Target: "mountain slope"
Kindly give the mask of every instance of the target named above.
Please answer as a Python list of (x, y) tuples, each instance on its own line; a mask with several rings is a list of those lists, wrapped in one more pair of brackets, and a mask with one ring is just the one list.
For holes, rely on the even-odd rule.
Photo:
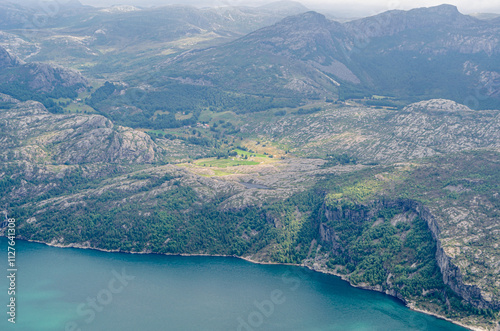
[(87, 79), (77, 71), (45, 63), (36, 63), (38, 62), (27, 63), (12, 55), (0, 46), (0, 93), (5, 93), (22, 100), (36, 100), (42, 102), (49, 107), (55, 112), (60, 112), (60, 108), (52, 102), (49, 98), (64, 98), (62, 97), (76, 98), (78, 89), (85, 87), (88, 83)]
[(324, 16), (313, 12), (309, 12), (301, 15), (287, 18), (272, 26), (257, 31), (228, 44), (204, 50), (186, 53), (178, 56), (162, 65), (171, 76), (177, 75), (201, 77), (220, 87), (247, 93), (263, 94), (270, 91), (287, 95), (294, 93), (305, 95), (315, 95), (319, 92), (323, 94), (334, 94), (338, 84), (324, 72), (329, 71), (336, 72), (338, 76), (356, 82), (360, 81), (342, 63), (334, 58), (342, 53), (342, 47), (337, 39), (343, 37), (331, 32), (335, 27), (339, 30), (340, 24), (328, 21)]
[(208, 81), (223, 89), (247, 93), (264, 93), (272, 88), (282, 94), (298, 93), (304, 97), (319, 96), (345, 99), (358, 95), (382, 94), (415, 101), (433, 98), (448, 98), (475, 108), (497, 107), (500, 101), (498, 97), (500, 69), (496, 56), (500, 51), (500, 26), (494, 21), (482, 21), (459, 13), (454, 6), (442, 6), (405, 11), (391, 11), (376, 16), (342, 24), (327, 20), (323, 15), (311, 12), (287, 18), (276, 24), (259, 30), (228, 44), (200, 51), (186, 53), (168, 61), (162, 67), (164, 75), (168, 77), (194, 77)]
[(32, 29), (35, 30), (42, 28), (57, 26), (69, 18), (71, 20), (85, 12), (88, 12), (92, 7), (88, 6), (84, 6), (77, 0), (60, 0), (56, 2), (42, 2), (30, 0), (17, 1), (5, 0), (0, 0), (0, 29), (5, 30), (17, 29), (24, 30), (24, 34), (31, 36), (37, 33), (28, 32)]
[(0, 157), (6, 162), (20, 162), (25, 161), (37, 164), (83, 164), (99, 162), (116, 163), (151, 163), (162, 158), (156, 152), (155, 145), (149, 136), (141, 132), (115, 126), (107, 119), (99, 115), (58, 115), (49, 113), (42, 104), (33, 101), (23, 102), (4, 96), (4, 101), (13, 105), (10, 109), (5, 109), (0, 112), (0, 120), (2, 124), (2, 139), (0, 143), (2, 150)]
[(364, 107), (346, 107), (330, 106), (323, 110), (308, 115), (292, 114), (286, 117), (262, 118), (249, 115), (242, 127), (243, 132), (264, 136), (272, 141), (287, 146), (291, 152), (305, 156), (324, 157), (328, 154), (346, 154), (366, 163), (374, 162), (391, 163), (461, 151), (481, 148), (500, 149), (500, 111), (496, 110), (475, 111), (449, 100), (437, 99), (412, 104), (401, 110), (375, 109)]
[[(263, 262), (292, 263), (340, 275), (352, 284), (394, 295), (414, 308), (423, 309), (475, 327), (498, 329), (500, 300), (499, 253), (500, 107), (495, 106), (498, 93), (498, 21), (480, 21), (461, 14), (451, 5), (407, 11), (395, 11), (343, 24), (330, 21), (314, 11), (296, 15), (241, 37), (248, 31), (304, 8), (280, 3), (255, 9), (241, 8), (198, 9), (184, 6), (144, 9), (119, 6), (103, 10), (83, 8), (63, 12), (26, 42), (15, 28), (0, 37), (6, 49), (0, 48), (0, 106), (0, 210), (17, 219), (19, 238), (61, 245), (146, 253), (235, 255)], [(78, 72), (31, 60), (42, 60), (79, 66), (93, 77), (90, 85)], [(64, 114), (48, 108), (64, 104)]]

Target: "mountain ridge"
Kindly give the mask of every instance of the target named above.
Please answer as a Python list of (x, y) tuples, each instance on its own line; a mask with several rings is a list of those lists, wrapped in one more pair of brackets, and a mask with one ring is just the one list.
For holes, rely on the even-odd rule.
[[(484, 109), (500, 103), (497, 97), (498, 86), (490, 79), (484, 80), (485, 72), (500, 73), (500, 68), (492, 60), (494, 55), (500, 52), (499, 26), (491, 22), (485, 22), (459, 13), (456, 7), (446, 5), (408, 11), (394, 11), (343, 24), (330, 21), (323, 15), (313, 12), (309, 12), (286, 18), (271, 26), (260, 29), (230, 43), (182, 55), (163, 63), (160, 67), (165, 77), (195, 77), (212, 81), (218, 71), (232, 73), (237, 78), (226, 81), (213, 81), (219, 88), (259, 94), (270, 88), (297, 92), (304, 97), (315, 95), (340, 98), (351, 93), (338, 90), (337, 85), (345, 86), (346, 91), (360, 89), (365, 96), (384, 93), (412, 101), (443, 97), (459, 102), (464, 102), (462, 95), (474, 95), (474, 91), (488, 84), (488, 102), (479, 99), (480, 108)], [(262, 75), (259, 68), (268, 66), (270, 74), (267, 82), (257, 81)], [(463, 69), (469, 61), (477, 70), (466, 74)], [(444, 80), (453, 81), (453, 88), (447, 86)], [(430, 22), (439, 27), (437, 34)], [(409, 75), (415, 76), (412, 80), (406, 79)]]

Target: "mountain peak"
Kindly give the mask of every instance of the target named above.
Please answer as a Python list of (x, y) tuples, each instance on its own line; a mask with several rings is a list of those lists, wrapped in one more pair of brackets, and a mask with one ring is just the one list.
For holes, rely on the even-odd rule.
[(319, 13), (315, 11), (307, 11), (307, 12), (297, 15), (299, 17), (303, 17), (306, 19), (324, 20), (326, 20), (328, 21), (324, 15)]
[(307, 11), (307, 12), (284, 18), (279, 24), (290, 25), (298, 25), (303, 26), (304, 24), (308, 25), (309, 24), (318, 24), (323, 25), (332, 23), (325, 16), (317, 12), (313, 11)]
[(375, 16), (356, 20), (345, 24), (348, 30), (355, 33), (362, 33), (368, 37), (373, 37), (390, 36), (405, 30), (412, 29), (439, 29), (446, 27), (460, 28), (479, 22), (475, 18), (461, 14), (458, 10), (456, 6), (444, 4), (439, 6), (418, 8), (407, 11), (397, 10), (388, 11)]
[(441, 12), (442, 13), (446, 13), (461, 14), (458, 9), (455, 5), (447, 4), (442, 4), (440, 5), (434, 6), (426, 8), (424, 9), (427, 9), (431, 11)]
[(407, 12), (409, 16), (423, 16), (424, 18), (428, 17), (432, 17), (437, 19), (438, 21), (443, 22), (449, 20), (455, 20), (460, 17), (464, 17), (466, 15), (461, 14), (456, 6), (447, 4), (443, 4), (436, 6), (430, 7), (426, 7), (413, 9)]
[(278, 1), (267, 4), (259, 7), (259, 8), (278, 13), (282, 13), (292, 15), (305, 12), (309, 10), (309, 9), (300, 3), (295, 1), (283, 0), (279, 1)]

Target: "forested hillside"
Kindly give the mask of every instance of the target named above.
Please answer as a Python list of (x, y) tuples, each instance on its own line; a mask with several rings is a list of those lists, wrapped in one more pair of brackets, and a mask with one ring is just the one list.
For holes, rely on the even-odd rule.
[(113, 251), (173, 254), (216, 254), (242, 257), (260, 262), (296, 264), (341, 276), (351, 284), (393, 295), (412, 307), (434, 313), (472, 327), (493, 330), (498, 327), (500, 303), (499, 255), (500, 231), (500, 128), (498, 19), (482, 20), (459, 13), (455, 7), (446, 5), (407, 11), (393, 11), (340, 24), (293, 2), (257, 7), (194, 8), (180, 5), (149, 9), (127, 6), (96, 9), (73, 1), (59, 8), (43, 26), (26, 26), (38, 9), (32, 6), (1, 2), (0, 19), (0, 210), (17, 221), (19, 238), (55, 245), (105, 249)]

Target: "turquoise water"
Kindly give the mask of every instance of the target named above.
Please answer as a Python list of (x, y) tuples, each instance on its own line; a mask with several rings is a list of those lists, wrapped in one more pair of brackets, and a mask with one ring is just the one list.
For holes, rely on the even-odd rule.
[[(16, 308), (16, 325), (9, 323), (7, 312), (9, 280), (5, 276), (0, 283), (0, 291), (4, 303), (0, 330), (134, 330), (309, 330), (466, 330), (448, 322), (407, 309), (400, 302), (380, 293), (353, 288), (337, 277), (316, 273), (300, 267), (273, 265), (258, 265), (234, 258), (212, 257), (188, 257), (108, 253), (88, 250), (54, 248), (39, 244), (17, 241)], [(0, 252), (4, 252), (4, 272), (7, 276), (7, 240), (0, 237)]]

